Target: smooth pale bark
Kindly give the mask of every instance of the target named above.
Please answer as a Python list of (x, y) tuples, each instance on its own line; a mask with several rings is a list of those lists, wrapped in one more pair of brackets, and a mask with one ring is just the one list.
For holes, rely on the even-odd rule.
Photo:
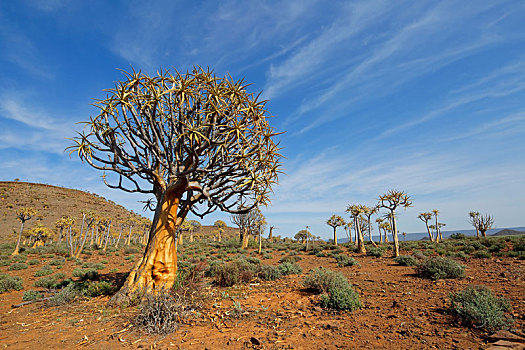
[(366, 248), (364, 242), (364, 237), (361, 230), (360, 226), (358, 222), (358, 218), (354, 218), (354, 222), (356, 231), (357, 238), (356, 236), (357, 245), (359, 252), (363, 254), (366, 254)]
[(175, 281), (177, 270), (176, 235), (178, 229), (184, 218), (176, 216), (183, 191), (173, 190), (169, 192), (161, 194), (149, 236), (148, 242), (143, 257), (137, 263), (130, 273), (124, 285), (121, 289), (112, 299), (113, 302), (118, 303), (128, 300), (130, 296), (138, 292), (153, 294), (165, 289), (171, 288)]
[(262, 252), (262, 241), (261, 230), (259, 230), (259, 234), (258, 238), (259, 236), (258, 242), (259, 240), (258, 254), (261, 254)]
[(249, 241), (249, 235), (248, 233), (244, 233), (244, 234), (242, 238), (242, 248), (245, 249), (248, 247)]
[(434, 242), (434, 239), (430, 229), (427, 221), (425, 221), (426, 226), (430, 241), (433, 242)]
[(435, 223), (436, 229), (435, 227), (436, 232), (436, 236), (435, 241), (437, 243), (439, 243), (441, 237), (438, 223), (438, 216), (439, 215), (435, 214)]
[(370, 220), (370, 218), (368, 215), (367, 221), (368, 225), (368, 229), (369, 239), (373, 246), (377, 248), (378, 247), (376, 243), (375, 242), (374, 240), (373, 242), (372, 236), (372, 232), (371, 234), (372, 228)]
[(396, 212), (392, 211), (392, 231), (394, 244), (393, 247), (394, 256), (397, 257), (400, 255), (399, 250), (399, 243), (397, 229), (397, 225), (395, 213)]
[(16, 247), (15, 248), (15, 249), (11, 255), (14, 256), (19, 255), (20, 244), (22, 235), (23, 229), (25, 222), (26, 221), (22, 221), (21, 223), (21, 227), (20, 229), (18, 238)]
[(177, 245), (178, 245), (182, 246), (183, 244), (183, 235), (182, 231), (180, 232), (179, 232), (177, 241)]
[(334, 245), (336, 246), (338, 245), (337, 238), (336, 230), (336, 226), (333, 226), (333, 232), (334, 230), (333, 235)]

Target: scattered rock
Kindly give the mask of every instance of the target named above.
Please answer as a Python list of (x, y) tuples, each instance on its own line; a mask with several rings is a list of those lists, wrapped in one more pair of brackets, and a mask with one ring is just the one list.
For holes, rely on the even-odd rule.
[(506, 330), (501, 330), (491, 335), (489, 338), (493, 340), (502, 340), (518, 342), (525, 343), (525, 338), (524, 338)]
[(253, 345), (259, 346), (261, 345), (261, 341), (258, 339), (254, 337), (252, 337), (251, 336), (250, 341)]

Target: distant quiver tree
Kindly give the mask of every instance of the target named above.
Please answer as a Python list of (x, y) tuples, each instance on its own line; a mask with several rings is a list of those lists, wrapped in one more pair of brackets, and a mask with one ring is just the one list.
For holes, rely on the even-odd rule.
[(335, 246), (339, 245), (338, 244), (336, 231), (337, 227), (344, 226), (346, 223), (342, 217), (337, 215), (332, 215), (325, 223), (333, 228), (333, 241)]
[(396, 213), (396, 209), (400, 207), (404, 208), (408, 208), (412, 206), (412, 200), (405, 192), (401, 191), (394, 190), (390, 190), (385, 194), (381, 195), (379, 198), (379, 207), (384, 208), (390, 211), (391, 217), (391, 223), (393, 239), (394, 242), (393, 249), (394, 256), (397, 257), (400, 255), (399, 250), (399, 245), (397, 223)]
[(104, 172), (103, 178), (108, 187), (134, 193), (153, 194), (156, 198), (155, 212), (144, 254), (130, 274), (122, 288), (113, 298), (114, 302), (126, 301), (137, 290), (152, 293), (172, 286), (176, 278), (177, 262), (175, 243), (176, 231), (190, 211), (201, 218), (217, 209), (232, 213), (238, 212), (239, 202), (251, 204), (240, 209), (245, 212), (260, 204), (267, 205), (273, 185), (277, 182), (281, 158), (275, 132), (268, 122), (269, 114), (259, 96), (247, 91), (248, 84), (243, 80), (234, 81), (230, 76), (219, 78), (211, 71), (196, 67), (191, 72), (181, 73), (174, 70), (161, 70), (153, 77), (139, 71), (124, 72), (125, 79), (116, 83), (114, 88), (107, 90), (107, 97), (94, 103), (101, 112), (86, 122), (86, 128), (73, 139), (74, 144), (69, 149), (94, 168)]

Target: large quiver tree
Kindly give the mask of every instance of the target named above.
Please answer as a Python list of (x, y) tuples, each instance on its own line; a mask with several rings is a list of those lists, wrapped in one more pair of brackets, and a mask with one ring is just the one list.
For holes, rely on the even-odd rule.
[[(269, 114), (265, 108), (265, 102), (246, 90), (247, 85), (243, 80), (235, 81), (230, 77), (218, 78), (210, 71), (197, 67), (190, 73), (163, 71), (151, 77), (139, 72), (124, 73), (127, 79), (116, 83), (114, 88), (107, 91), (107, 97), (94, 103), (101, 110), (99, 114), (86, 123), (86, 129), (75, 138), (71, 151), (76, 151), (81, 159), (96, 169), (104, 171), (104, 180), (107, 186), (130, 192), (154, 194), (157, 204), (144, 255), (131, 272), (121, 291), (113, 299), (118, 302), (136, 291), (153, 292), (173, 286), (177, 268), (175, 236), (177, 230), (189, 211), (200, 217), (219, 209), (228, 212), (238, 211), (240, 201), (253, 204), (241, 210), (246, 211), (259, 204), (267, 204), (272, 185), (277, 181), (280, 157), (278, 144), (274, 140), (277, 134), (268, 123)], [(106, 177), (106, 172), (112, 173), (115, 177)]]

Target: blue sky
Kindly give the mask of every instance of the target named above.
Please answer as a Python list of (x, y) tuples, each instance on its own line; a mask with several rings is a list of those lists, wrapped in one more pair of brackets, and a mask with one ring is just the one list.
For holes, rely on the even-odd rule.
[[(467, 213), (472, 210), (493, 214), (498, 227), (525, 226), (525, 2), (521, 1), (237, 1), (18, 1), (0, 1), (0, 179), (56, 184), (95, 192), (137, 211), (141, 211), (140, 197), (105, 188), (98, 172), (63, 152), (78, 124), (97, 112), (90, 104), (123, 75), (117, 70), (132, 67), (154, 74), (159, 67), (191, 68), (195, 64), (211, 67), (219, 75), (229, 74), (253, 83), (252, 90), (262, 92), (273, 115), (272, 126), (287, 133), (282, 136), (285, 173), (274, 193), (272, 206), (264, 210), (270, 223), (276, 226), (277, 234), (292, 236), (307, 224), (315, 234), (328, 239), (332, 230), (324, 222), (332, 213), (343, 215), (348, 203), (374, 204), (379, 195), (394, 187), (413, 196), (414, 207), (400, 213), (400, 231), (424, 232), (424, 224), (416, 218), (420, 212), (438, 208), (447, 229), (468, 229)], [(228, 221), (228, 215), (216, 213), (202, 221), (210, 223), (219, 218)]]

